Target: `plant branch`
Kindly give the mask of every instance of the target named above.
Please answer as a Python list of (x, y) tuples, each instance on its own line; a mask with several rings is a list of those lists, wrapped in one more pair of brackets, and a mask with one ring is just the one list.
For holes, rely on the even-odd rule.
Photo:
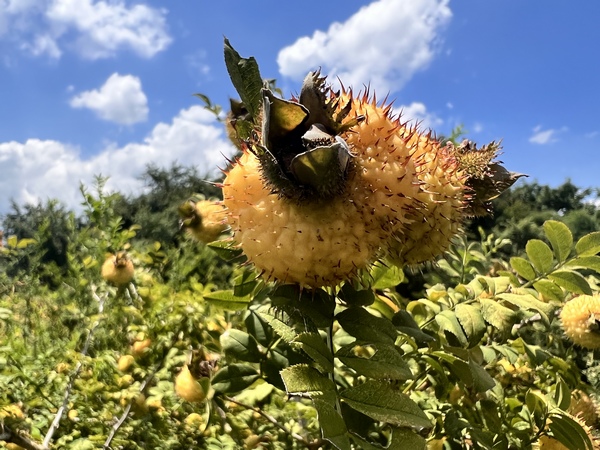
[[(43, 446), (47, 448), (54, 434), (59, 427), (60, 421), (68, 404), (72, 389), (75, 381), (78, 377), (83, 366), (82, 360), (79, 360), (73, 372), (70, 377), (64, 394), (62, 403), (58, 410), (50, 427), (43, 441)], [(85, 342), (83, 348), (80, 353), (83, 357), (87, 356), (93, 337), (95, 331), (100, 323), (100, 318), (94, 322), (90, 328)], [(92, 286), (92, 296), (98, 303), (98, 311), (99, 315), (103, 314), (106, 297), (100, 298)]]
[(36, 442), (27, 436), (24, 432), (20, 431), (12, 431), (8, 426), (2, 426), (0, 436), (0, 440), (13, 443), (27, 450), (48, 450), (48, 447), (45, 445), (41, 445)]
[(318, 439), (312, 442), (310, 442), (302, 436), (290, 430), (280, 423), (273, 417), (269, 415), (260, 409), (236, 400), (234, 398), (224, 395), (223, 398), (228, 401), (244, 408), (252, 411), (260, 415), (268, 421), (284, 432), (289, 435), (293, 438), (300, 442), (308, 448), (312, 449), (316, 449), (323, 445), (322, 439)]

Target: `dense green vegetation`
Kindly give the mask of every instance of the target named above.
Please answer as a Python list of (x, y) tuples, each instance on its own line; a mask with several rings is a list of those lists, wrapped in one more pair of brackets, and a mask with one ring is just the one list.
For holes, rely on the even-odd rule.
[[(593, 192), (579, 189), (568, 181), (557, 188), (522, 182), (494, 201), (495, 216), (470, 223), (466, 237), (435, 265), (404, 271), (377, 264), (361, 283), (345, 284), (336, 292), (265, 284), (228, 244), (210, 246), (190, 240), (180, 229), (177, 206), (195, 193), (217, 198), (219, 191), (192, 169), (174, 165), (168, 169), (149, 167), (144, 177), (148, 187), (143, 195), (128, 197), (104, 193), (102, 178), (92, 188), (82, 187), (83, 213), (77, 215), (55, 201), (40, 205), (16, 205), (1, 219), (5, 237), (0, 259), (0, 436), (7, 448), (135, 449), (232, 448), (424, 448), (426, 437), (430, 448), (529, 449), (543, 436), (552, 435), (570, 449), (592, 448), (592, 441), (573, 417), (579, 396), (595, 395), (600, 384), (593, 352), (577, 347), (564, 337), (557, 314), (562, 304), (575, 295), (597, 293), (600, 216), (596, 207), (587, 200)], [(119, 287), (108, 285), (99, 273), (107, 252), (128, 251), (136, 267), (134, 283)], [(186, 364), (197, 379), (211, 379), (202, 402), (188, 402), (175, 392), (175, 379)]]

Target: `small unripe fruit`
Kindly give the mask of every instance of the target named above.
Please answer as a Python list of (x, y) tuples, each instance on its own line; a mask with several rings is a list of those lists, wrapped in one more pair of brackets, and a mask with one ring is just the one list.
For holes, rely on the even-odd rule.
[(127, 371), (131, 368), (135, 361), (135, 358), (131, 355), (122, 355), (119, 359), (117, 365), (118, 370), (122, 372), (126, 372)]
[(596, 349), (600, 348), (600, 329), (596, 318), (600, 318), (600, 295), (581, 295), (568, 302), (564, 305), (560, 314), (563, 329), (567, 337), (579, 346), (589, 349)]
[(118, 252), (117, 254), (108, 256), (102, 266), (101, 273), (104, 280), (116, 286), (123, 286), (131, 282), (134, 276), (134, 267), (133, 263), (126, 253), (127, 252)]
[(137, 358), (141, 357), (150, 346), (152, 342), (151, 339), (148, 338), (146, 339), (135, 341), (132, 345), (132, 355)]

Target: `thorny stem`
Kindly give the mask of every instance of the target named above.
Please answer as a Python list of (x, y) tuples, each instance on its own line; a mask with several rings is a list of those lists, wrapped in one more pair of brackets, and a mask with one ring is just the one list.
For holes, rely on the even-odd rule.
[[(63, 398), (62, 404), (58, 410), (50, 427), (43, 441), (43, 446), (47, 448), (54, 434), (58, 428), (60, 421), (67, 406), (75, 380), (77, 379), (81, 371), (83, 364), (81, 359), (77, 364), (74, 371), (71, 375), (66, 389)], [(89, 330), (84, 346), (80, 353), (83, 357), (87, 356), (90, 345), (92, 341), (93, 335), (100, 322), (100, 318), (93, 323), (93, 324)], [(106, 297), (100, 298), (92, 287), (92, 296), (98, 303), (98, 314), (102, 315), (104, 308)]]
[(14, 431), (6, 426), (0, 425), (0, 439), (7, 442), (11, 442), (27, 450), (48, 450), (48, 446), (41, 445), (36, 442), (32, 440), (24, 434), (18, 431)]
[(320, 439), (310, 442), (302, 436), (290, 430), (280, 423), (273, 417), (269, 415), (260, 409), (236, 400), (234, 398), (227, 396), (223, 396), (224, 399), (228, 401), (244, 408), (252, 411), (260, 415), (277, 427), (285, 433), (289, 435), (310, 449), (317, 449), (323, 445), (323, 441)]

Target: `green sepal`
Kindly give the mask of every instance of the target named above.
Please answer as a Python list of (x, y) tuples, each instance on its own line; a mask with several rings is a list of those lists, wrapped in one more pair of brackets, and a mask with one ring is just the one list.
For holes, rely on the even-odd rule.
[(246, 58), (242, 58), (236, 50), (231, 45), (228, 39), (224, 38), (224, 56), (227, 69), (231, 80), (241, 98), (241, 100), (253, 119), (256, 119), (260, 110), (262, 99), (261, 93), (263, 85), (263, 81), (256, 61), (254, 57)]
[(285, 100), (276, 96), (268, 89), (262, 89), (264, 114), (263, 125), (263, 145), (270, 148), (270, 143), (286, 136), (303, 124), (307, 120), (309, 113), (307, 109), (302, 105), (296, 102)]
[(303, 185), (315, 190), (321, 196), (339, 192), (344, 183), (345, 176), (348, 165), (352, 156), (346, 144), (341, 138), (337, 138), (336, 142), (327, 146), (320, 146), (302, 153), (294, 157), (291, 162), (290, 167), (293, 176)]

